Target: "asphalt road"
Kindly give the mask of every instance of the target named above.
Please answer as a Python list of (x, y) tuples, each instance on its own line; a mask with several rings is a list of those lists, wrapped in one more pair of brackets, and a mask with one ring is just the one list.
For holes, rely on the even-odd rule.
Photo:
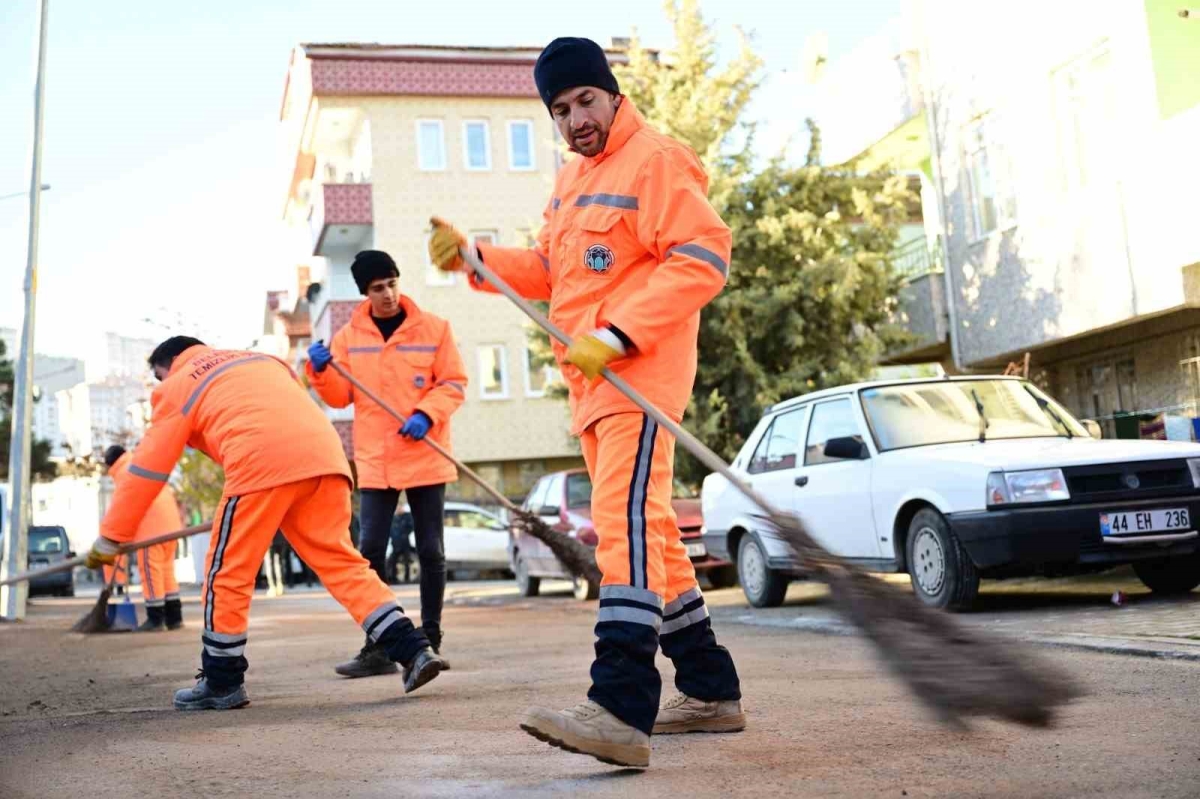
[[(965, 733), (940, 727), (882, 672), (870, 648), (855, 636), (819, 634), (779, 624), (734, 623), (735, 617), (772, 618), (747, 609), (735, 590), (712, 597), (719, 636), (738, 660), (751, 727), (741, 735), (656, 737), (649, 771), (625, 771), (549, 748), (519, 731), (515, 719), (531, 702), (564, 707), (584, 698), (595, 604), (578, 603), (565, 594), (520, 601), (506, 585), (454, 583), (446, 614), (446, 653), (455, 668), (411, 697), (404, 697), (398, 676), (342, 681), (331, 666), (361, 646), (361, 634), (335, 602), (319, 592), (256, 600), (250, 629), (248, 687), (253, 704), (241, 711), (182, 714), (171, 709), (172, 690), (191, 684), (199, 655), (196, 603), (186, 604), (190, 630), (152, 635), (114, 634), (84, 637), (65, 631), (89, 604), (85, 599), (38, 601), (23, 625), (0, 625), (0, 796), (440, 796), (837, 797), (1200, 797), (1200, 663), (1048, 648), (1041, 654), (1076, 674), (1089, 694), (1066, 709), (1057, 728), (1036, 732), (984, 720)], [(1057, 612), (1055, 598), (1014, 610), (1034, 616)], [(811, 603), (803, 599), (775, 614), (804, 613)], [(415, 606), (415, 590), (405, 588), (400, 600)], [(670, 685), (670, 664), (662, 662), (665, 681)]]

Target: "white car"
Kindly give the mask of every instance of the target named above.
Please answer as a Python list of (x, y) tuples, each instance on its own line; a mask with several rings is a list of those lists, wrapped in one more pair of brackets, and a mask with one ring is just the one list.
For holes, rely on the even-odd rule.
[[(1200, 516), (1200, 445), (1180, 442), (1099, 439), (1034, 385), (1015, 377), (971, 377), (852, 385), (805, 395), (769, 408), (732, 464), (735, 471), (781, 509), (797, 513), (823, 546), (873, 571), (908, 573), (917, 596), (929, 605), (959, 609), (971, 606), (982, 578), (1083, 573), (1131, 563), (1140, 579), (1156, 593), (1182, 593), (1200, 585), (1200, 542), (1194, 520)], [(703, 482), (702, 505), (708, 551), (735, 561), (748, 600), (758, 608), (781, 604), (790, 579), (804, 573), (789, 547), (769, 531), (751, 503), (723, 477), (713, 474)]]
[[(509, 567), (508, 551), (509, 527), (499, 516), (478, 506), (463, 502), (447, 501), (444, 507), (444, 547), (447, 570), (470, 571), (507, 571)], [(410, 513), (410, 508), (404, 504), (401, 512)], [(414, 545), (414, 562), (415, 558), (415, 543), (410, 533), (410, 545)]]

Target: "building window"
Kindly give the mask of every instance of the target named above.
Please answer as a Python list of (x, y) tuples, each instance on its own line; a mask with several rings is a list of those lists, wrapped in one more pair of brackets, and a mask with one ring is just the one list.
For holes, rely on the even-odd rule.
[(508, 120), (509, 166), (511, 170), (520, 171), (530, 171), (535, 169), (534, 142), (534, 129), (532, 120)]
[(418, 168), (423, 171), (442, 171), (446, 169), (446, 159), (443, 124), (441, 120), (417, 120)]
[(968, 173), (975, 238), (980, 239), (999, 229), (1009, 226), (1015, 222), (1016, 206), (1006, 153), (995, 137), (996, 121), (990, 114), (974, 121), (965, 130), (966, 151), (965, 162)]
[(493, 245), (497, 243), (498, 239), (498, 232), (494, 230), (478, 230), (472, 231), (468, 234), (468, 239), (474, 244), (484, 243)]
[(496, 344), (480, 345), (478, 350), (479, 380), (481, 396), (484, 399), (508, 399), (509, 393), (506, 353), (504, 345)]
[(525, 380), (525, 396), (532, 398), (540, 398), (545, 396), (547, 387), (561, 381), (561, 375), (558, 369), (551, 363), (544, 363), (537, 353), (526, 344), (525, 349), (524, 374)]
[(1117, 111), (1113, 73), (1109, 51), (1105, 45), (1057, 71), (1054, 75), (1054, 96), (1059, 138), (1060, 160), (1065, 190), (1080, 191), (1105, 176), (1116, 156), (1114, 142), (1118, 138), (1122, 123)]
[(452, 286), (455, 284), (455, 273), (439, 269), (432, 261), (428, 254), (428, 245), (431, 232), (426, 230), (425, 235), (425, 247), (426, 257), (425, 276), (427, 285), (439, 287)]
[(1101, 425), (1105, 438), (1119, 437), (1114, 415), (1131, 413), (1139, 410), (1138, 405), (1136, 372), (1134, 359), (1128, 356), (1082, 365), (1076, 371), (1079, 400), (1078, 414), (1083, 418), (1095, 419)]
[(470, 171), (486, 171), (491, 169), (491, 155), (489, 130), (487, 120), (472, 120), (463, 122), (464, 167)]

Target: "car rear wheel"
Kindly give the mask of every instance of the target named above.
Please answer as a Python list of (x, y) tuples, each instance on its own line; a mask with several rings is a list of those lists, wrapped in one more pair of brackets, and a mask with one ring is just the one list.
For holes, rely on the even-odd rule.
[(760, 608), (776, 607), (782, 604), (790, 581), (783, 575), (769, 568), (765, 550), (756, 536), (752, 534), (746, 534), (740, 543), (737, 570), (745, 595), (752, 606)]
[(721, 589), (735, 586), (738, 582), (738, 574), (737, 567), (732, 565), (711, 568), (704, 573), (713, 589)]
[(573, 593), (575, 598), (580, 601), (590, 601), (599, 599), (600, 586), (599, 583), (576, 577), (573, 580)]
[(1200, 553), (1178, 557), (1133, 562), (1133, 569), (1140, 580), (1153, 592), (1157, 594), (1170, 595), (1185, 594), (1190, 592), (1200, 584)]
[(522, 555), (518, 553), (514, 569), (516, 580), (520, 595), (523, 597), (536, 597), (540, 589), (540, 578), (530, 576), (528, 569), (528, 565)]
[(907, 542), (907, 564), (914, 592), (922, 603), (933, 607), (956, 610), (968, 609), (975, 601), (979, 589), (979, 573), (942, 515), (932, 508), (925, 508), (917, 513), (910, 524)]

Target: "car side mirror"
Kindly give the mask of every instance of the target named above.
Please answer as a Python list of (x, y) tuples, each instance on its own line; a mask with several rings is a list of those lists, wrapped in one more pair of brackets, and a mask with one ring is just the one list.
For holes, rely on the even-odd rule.
[(559, 506), (545, 505), (539, 509), (538, 514), (540, 516), (559, 516), (561, 513), (561, 509)]
[(1084, 420), (1083, 425), (1090, 436), (1095, 439), (1103, 439), (1103, 431), (1099, 423), (1094, 420)]
[(842, 460), (863, 460), (868, 458), (869, 454), (865, 443), (854, 437), (837, 437), (827, 440), (824, 449), (824, 455), (828, 458)]
[(73, 550), (68, 550), (66, 554), (67, 559), (68, 558), (73, 558), (77, 557), (77, 553)]

